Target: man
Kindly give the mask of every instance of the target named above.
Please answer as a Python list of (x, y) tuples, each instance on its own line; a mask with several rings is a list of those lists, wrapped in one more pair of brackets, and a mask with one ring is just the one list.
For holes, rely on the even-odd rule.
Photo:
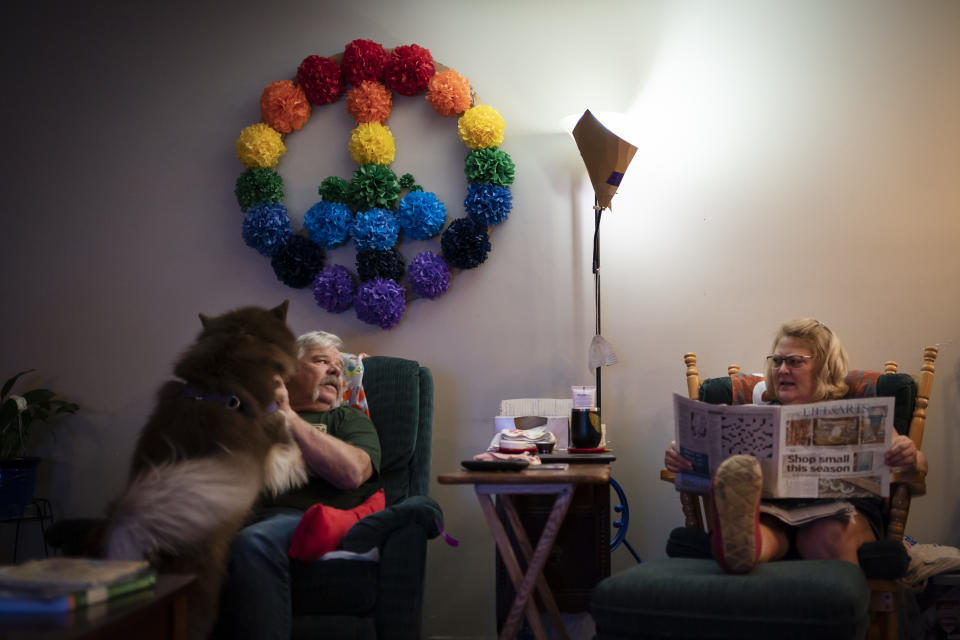
[(241, 530), (231, 548), (227, 581), (223, 587), (216, 638), (290, 639), (292, 622), (289, 562), (287, 554), (294, 531), (305, 510), (314, 504), (321, 503), (344, 509), (356, 506), (379, 489), (380, 445), (375, 427), (364, 413), (340, 404), (342, 378), (341, 339), (330, 333), (314, 331), (297, 338), (298, 368), (286, 386), (280, 380), (277, 395), (278, 412), (283, 413), (304, 457), (310, 476), (309, 484), (272, 499), (267, 498), (258, 514), (261, 520)]

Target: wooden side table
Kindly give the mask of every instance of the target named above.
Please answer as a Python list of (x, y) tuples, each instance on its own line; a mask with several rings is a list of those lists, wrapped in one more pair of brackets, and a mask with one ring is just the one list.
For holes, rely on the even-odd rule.
[(132, 638), (140, 640), (186, 640), (188, 625), (188, 601), (190, 590), (196, 579), (194, 575), (178, 574), (164, 574), (159, 576), (155, 587), (63, 614), (32, 615), (0, 614), (0, 638), (7, 640), (125, 640)]
[[(570, 464), (567, 470), (540, 471), (536, 470), (511, 471), (464, 471), (440, 475), (437, 480), (441, 484), (472, 484), (487, 523), (514, 587), (516, 596), (499, 636), (503, 640), (515, 638), (524, 614), (536, 638), (540, 640), (547, 637), (535, 603), (531, 596), (535, 587), (548, 613), (559, 638), (568, 640), (556, 602), (542, 571), (568, 509), (575, 490), (580, 485), (608, 485), (610, 473), (608, 465), (582, 464)], [(532, 546), (513, 501), (513, 495), (555, 495), (554, 502), (536, 546)], [(510, 540), (511, 535), (517, 541), (527, 565), (526, 574), (522, 570)], [(502, 518), (498, 513), (492, 497), (498, 497), (503, 513)]]

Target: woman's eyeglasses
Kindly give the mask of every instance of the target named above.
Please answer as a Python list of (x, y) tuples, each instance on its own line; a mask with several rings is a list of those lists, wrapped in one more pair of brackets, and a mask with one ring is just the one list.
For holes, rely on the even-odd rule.
[(796, 369), (804, 365), (805, 361), (814, 357), (811, 355), (791, 355), (787, 356), (773, 355), (769, 355), (766, 359), (771, 363), (774, 369), (779, 369), (783, 363), (786, 363), (789, 368)]

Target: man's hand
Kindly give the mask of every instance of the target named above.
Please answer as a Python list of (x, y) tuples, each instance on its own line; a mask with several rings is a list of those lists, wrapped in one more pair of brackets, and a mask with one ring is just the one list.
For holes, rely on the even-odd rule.
[(277, 411), (285, 417), (289, 426), (292, 419), (296, 417), (296, 414), (293, 410), (290, 404), (288, 390), (280, 374), (274, 376), (277, 386), (275, 394), (275, 401), (277, 404)]

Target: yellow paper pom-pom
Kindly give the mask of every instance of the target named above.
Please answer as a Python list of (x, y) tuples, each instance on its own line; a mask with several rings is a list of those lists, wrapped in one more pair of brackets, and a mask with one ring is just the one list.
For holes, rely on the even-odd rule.
[(387, 126), (377, 123), (361, 123), (352, 131), (348, 147), (352, 159), (359, 165), (372, 163), (383, 165), (391, 164), (395, 156), (395, 142), (392, 134)]
[(286, 150), (280, 133), (263, 123), (258, 123), (244, 128), (236, 142), (237, 156), (244, 165), (250, 168), (271, 168), (275, 166)]
[(364, 80), (347, 92), (347, 110), (357, 123), (378, 122), (382, 123), (389, 117), (392, 107), (392, 95), (389, 89), (379, 82)]
[(465, 145), (472, 149), (481, 149), (498, 146), (502, 143), (505, 125), (504, 119), (494, 108), (487, 105), (478, 105), (467, 110), (458, 120), (458, 135)]
[(472, 101), (470, 85), (468, 80), (452, 69), (448, 69), (435, 75), (429, 80), (426, 98), (437, 113), (443, 116), (450, 116), (462, 113), (470, 107)]

